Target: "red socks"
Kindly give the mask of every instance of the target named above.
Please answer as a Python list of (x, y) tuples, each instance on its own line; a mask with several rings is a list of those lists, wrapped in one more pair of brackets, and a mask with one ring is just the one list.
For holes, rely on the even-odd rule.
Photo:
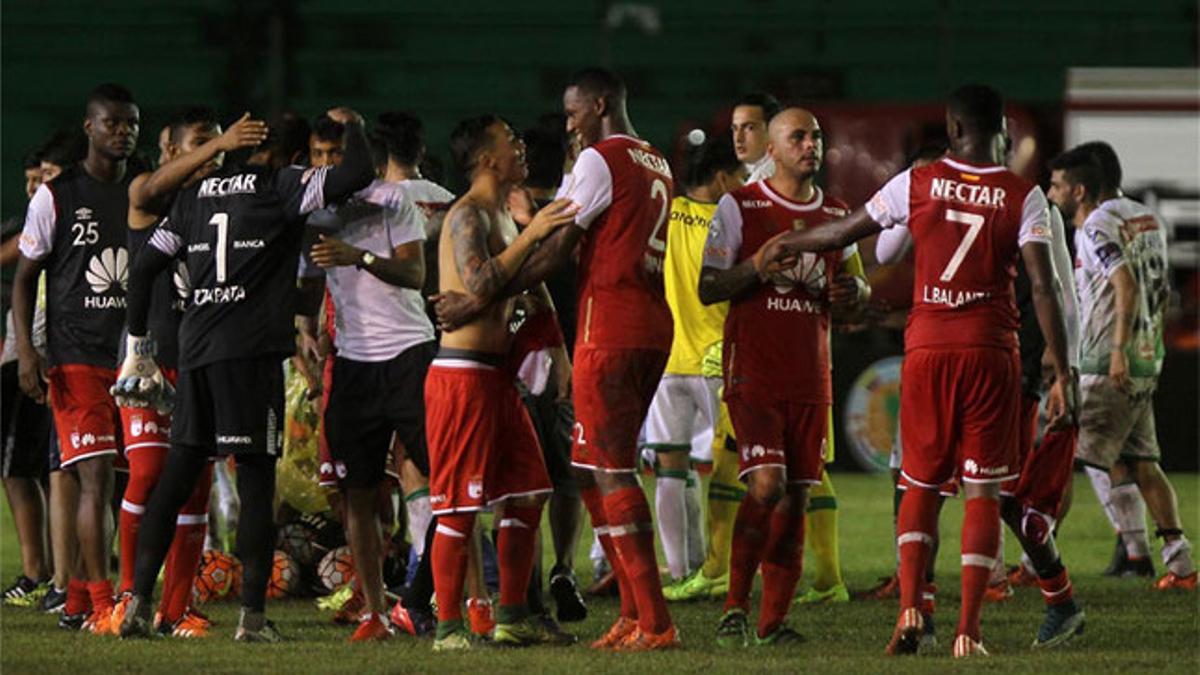
[(182, 616), (189, 606), (193, 583), (204, 546), (207, 527), (207, 512), (212, 483), (212, 466), (210, 462), (188, 501), (182, 508), (178, 517), (174, 538), (165, 563), (163, 596), (160, 606), (164, 621), (175, 622)]
[(980, 620), (982, 609), (982, 601), (997, 553), (1000, 527), (999, 499), (975, 498), (966, 500), (962, 532), (962, 606), (957, 634), (965, 635), (978, 642), (981, 638)]
[(667, 630), (672, 624), (663, 593), (655, 555), (653, 525), (648, 504), (640, 487), (630, 486), (615, 491), (602, 497), (612, 539), (632, 589), (637, 607), (639, 627), (645, 633), (658, 634)]
[(742, 500), (735, 519), (733, 531), (730, 566), (730, 579), (729, 590), (724, 607), (726, 611), (737, 608), (748, 610), (749, 598), (756, 572), (763, 557), (770, 532), (771, 507), (762, 503), (747, 493)]
[(603, 500), (598, 488), (594, 487), (580, 489), (580, 496), (590, 515), (594, 531), (616, 576), (619, 591), (620, 603), (619, 617), (637, 620), (638, 614), (633, 588), (630, 584), (611, 536)]
[(463, 616), (462, 607), (467, 561), (467, 539), (472, 533), (475, 517), (475, 513), (451, 513), (438, 516), (431, 556), (432, 570), (438, 607), (438, 622), (461, 621)]
[(762, 603), (758, 628), (758, 637), (765, 637), (778, 628), (785, 620), (802, 572), (803, 546), (805, 519), (804, 510), (793, 504), (793, 496), (782, 499), (770, 513), (770, 527), (762, 562), (763, 586)]
[(66, 603), (64, 607), (64, 614), (69, 615), (76, 615), (86, 613), (91, 611), (91, 600), (89, 596), (89, 589), (87, 583), (81, 579), (71, 578), (68, 583)]
[(938, 495), (936, 491), (910, 486), (905, 491), (901, 501), (896, 526), (899, 555), (900, 610), (922, 606), (922, 597), (928, 561), (937, 533), (938, 505)]
[(541, 505), (520, 507), (506, 504), (500, 518), (497, 542), (497, 554), (500, 571), (500, 610), (525, 607), (536, 548), (536, 539), (541, 520)]
[(112, 583), (107, 579), (95, 581), (90, 581), (86, 582), (87, 592), (90, 597), (93, 612), (99, 612), (102, 614), (111, 610), (114, 604)]
[(118, 589), (122, 593), (132, 590), (137, 546), (137, 537), (143, 515), (151, 493), (157, 482), (165, 465), (167, 448), (149, 447), (139, 448), (128, 454), (130, 471), (128, 484), (124, 492), (118, 521), (119, 543), (119, 580)]
[(1054, 605), (1063, 604), (1073, 599), (1073, 588), (1065, 565), (1060, 572), (1053, 577), (1045, 579), (1039, 578), (1038, 583), (1046, 605)]

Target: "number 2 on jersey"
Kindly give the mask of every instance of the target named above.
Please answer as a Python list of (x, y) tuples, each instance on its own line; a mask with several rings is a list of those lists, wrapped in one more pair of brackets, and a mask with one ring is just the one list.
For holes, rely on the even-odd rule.
[(667, 220), (669, 213), (669, 203), (667, 187), (661, 179), (655, 179), (651, 185), (650, 196), (653, 201), (661, 198), (661, 209), (654, 228), (648, 240), (648, 246), (653, 250), (664, 254), (668, 246), (665, 237), (660, 237), (660, 232)]
[(218, 212), (213, 215), (208, 223), (217, 227), (217, 238), (214, 252), (216, 264), (216, 282), (221, 283), (226, 281), (227, 263), (226, 255), (229, 217), (227, 213), (223, 212)]
[(985, 218), (981, 215), (950, 209), (946, 209), (945, 218), (947, 222), (967, 224), (968, 228), (962, 240), (940, 276), (941, 281), (948, 282), (953, 279), (972, 245), (978, 236), (985, 222)]

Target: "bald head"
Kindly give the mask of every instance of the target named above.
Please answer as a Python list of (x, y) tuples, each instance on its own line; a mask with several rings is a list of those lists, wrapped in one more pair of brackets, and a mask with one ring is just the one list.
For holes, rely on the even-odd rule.
[(786, 172), (801, 180), (811, 178), (819, 171), (823, 158), (823, 136), (818, 120), (810, 111), (797, 107), (787, 107), (771, 118), (769, 125), (770, 146), (769, 151), (776, 165), (776, 172)]

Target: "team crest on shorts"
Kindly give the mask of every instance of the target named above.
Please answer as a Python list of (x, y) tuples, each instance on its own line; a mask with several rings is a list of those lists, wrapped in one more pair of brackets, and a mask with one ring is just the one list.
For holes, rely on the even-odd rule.
[(483, 496), (483, 486), (481, 478), (472, 478), (468, 483), (467, 489), (468, 491), (468, 496), (472, 499), (481, 499)]
[(139, 415), (132, 417), (130, 424), (130, 432), (132, 436), (137, 437), (142, 435), (144, 428), (144, 424), (142, 416)]

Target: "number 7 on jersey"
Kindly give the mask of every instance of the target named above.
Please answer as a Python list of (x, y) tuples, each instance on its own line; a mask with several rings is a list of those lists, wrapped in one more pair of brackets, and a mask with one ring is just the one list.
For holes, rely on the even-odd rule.
[(953, 279), (982, 228), (985, 223), (985, 219), (982, 215), (954, 210), (948, 208), (945, 213), (945, 218), (947, 222), (966, 224), (968, 228), (962, 240), (940, 276), (941, 281), (948, 282)]

